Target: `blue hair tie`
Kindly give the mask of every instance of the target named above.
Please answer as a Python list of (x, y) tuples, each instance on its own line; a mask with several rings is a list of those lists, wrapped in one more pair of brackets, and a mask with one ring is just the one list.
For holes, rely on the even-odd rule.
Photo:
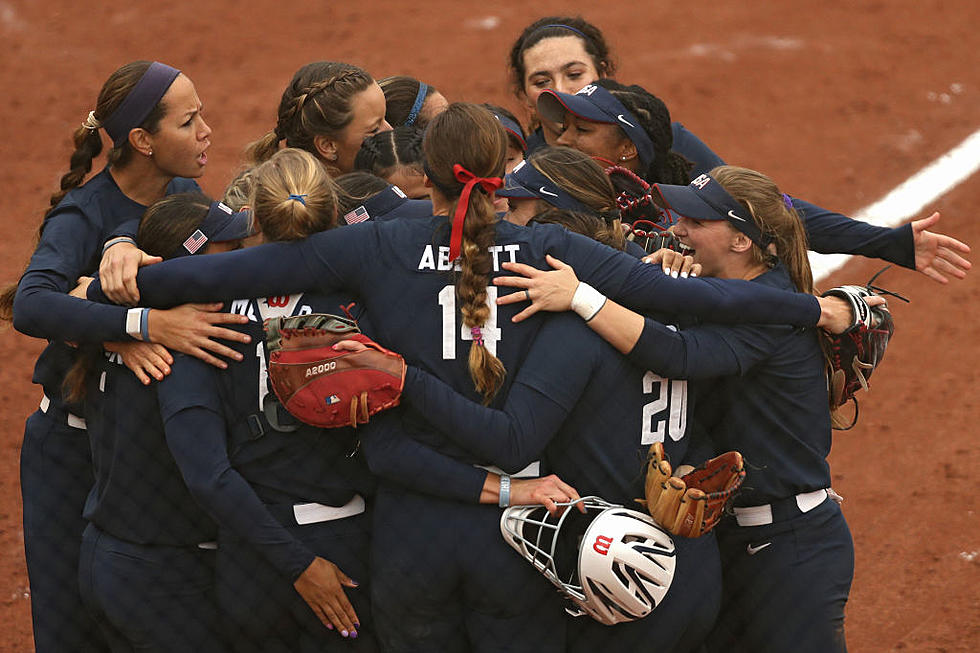
[(405, 122), (405, 126), (413, 126), (418, 117), (425, 100), (429, 86), (426, 83), (419, 81), (419, 89), (414, 103)]
[(290, 200), (294, 200), (298, 201), (306, 207), (306, 202), (305, 198), (306, 198), (308, 194), (290, 194), (288, 198)]
[(588, 42), (591, 42), (591, 40), (585, 33), (578, 29), (568, 25), (562, 24), (546, 24), (538, 29), (543, 29), (551, 27), (564, 29), (569, 30), (579, 35)]
[(792, 203), (792, 199), (788, 194), (783, 193), (782, 195), (783, 201), (785, 205), (788, 209), (792, 211), (795, 207)]

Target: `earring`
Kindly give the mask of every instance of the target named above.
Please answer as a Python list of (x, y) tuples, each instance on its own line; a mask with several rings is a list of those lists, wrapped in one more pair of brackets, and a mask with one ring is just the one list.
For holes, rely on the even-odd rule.
[(153, 151), (151, 150), (149, 150), (147, 154), (147, 156), (152, 157), (153, 155)]
[(627, 159), (627, 158), (624, 154), (622, 157), (621, 155), (621, 160), (624, 161), (628, 160)]

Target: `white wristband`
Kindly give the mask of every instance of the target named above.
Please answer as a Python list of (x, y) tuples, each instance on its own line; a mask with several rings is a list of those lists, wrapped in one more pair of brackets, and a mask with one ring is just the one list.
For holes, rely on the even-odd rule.
[(136, 340), (141, 341), (143, 340), (141, 329), (141, 320), (144, 309), (140, 307), (128, 309), (126, 317), (126, 331), (128, 335)]
[(588, 323), (599, 312), (606, 302), (607, 298), (589, 285), (583, 282), (579, 282), (571, 301), (571, 309)]

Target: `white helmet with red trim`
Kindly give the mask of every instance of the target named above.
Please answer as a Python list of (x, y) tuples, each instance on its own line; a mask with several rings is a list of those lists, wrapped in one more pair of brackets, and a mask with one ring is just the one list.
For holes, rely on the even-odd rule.
[[(516, 506), (506, 509), (501, 518), (501, 531), (505, 540), (578, 606), (582, 611), (601, 623), (608, 625), (639, 619), (649, 614), (664, 599), (673, 578), (676, 560), (673, 540), (646, 514), (609, 503), (597, 497), (586, 497), (559, 506), (567, 506), (558, 517), (550, 515), (543, 506)], [(576, 508), (580, 504), (587, 508), (584, 515)]]

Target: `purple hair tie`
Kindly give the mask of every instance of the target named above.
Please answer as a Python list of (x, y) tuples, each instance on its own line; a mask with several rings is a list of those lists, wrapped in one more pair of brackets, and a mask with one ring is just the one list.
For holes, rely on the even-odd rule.
[(471, 328), (471, 335), (475, 344), (479, 346), (484, 346), (484, 342), (482, 336), (482, 332), (481, 327), (475, 326)]
[(158, 62), (153, 62), (121, 103), (103, 123), (103, 127), (113, 142), (113, 147), (118, 147), (127, 141), (129, 132), (143, 122), (161, 100), (180, 72), (179, 70)]
[(789, 210), (794, 210), (794, 207), (792, 203), (792, 198), (783, 192), (782, 196), (784, 203)]

